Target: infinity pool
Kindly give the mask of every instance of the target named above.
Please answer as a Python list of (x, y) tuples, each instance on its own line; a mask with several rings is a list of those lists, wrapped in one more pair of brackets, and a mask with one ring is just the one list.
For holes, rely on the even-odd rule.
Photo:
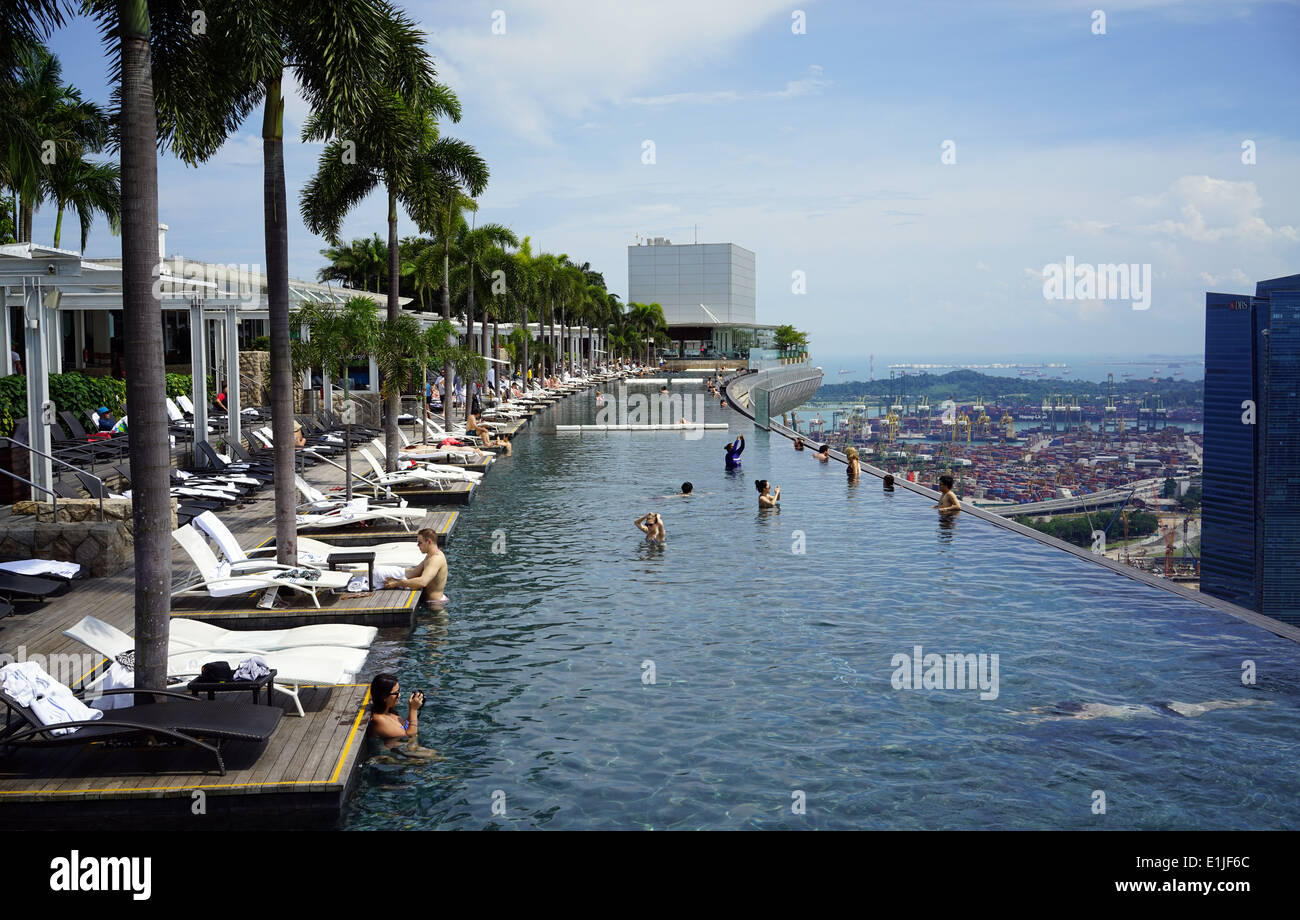
[[(1300, 650), (1289, 641), (965, 515), (943, 527), (927, 500), (903, 490), (887, 495), (873, 476), (850, 486), (840, 464), (824, 465), (713, 404), (706, 418), (733, 426), (692, 441), (671, 433), (556, 435), (553, 424), (594, 422), (593, 395), (582, 393), (534, 420), (462, 518), (451, 546), (450, 610), (423, 618), (412, 634), (380, 639), (370, 658), (371, 671), (394, 670), (405, 690), (429, 693), (419, 740), (445, 758), (437, 762), (370, 762), (342, 822), (345, 829), (442, 828), (1294, 828), (1300, 821), (1295, 789)], [(897, 689), (900, 658), (921, 653), (998, 656), (996, 695), (976, 689)], [(631, 522), (650, 509), (665, 515), (667, 546), (649, 547)], [(759, 513), (753, 481), (761, 476), (783, 487), (781, 509)], [(740, 432), (748, 439), (741, 474), (724, 474), (722, 445)], [(695, 496), (666, 498), (684, 479), (694, 481)], [(1254, 662), (1256, 683), (1241, 681), (1244, 661)]]

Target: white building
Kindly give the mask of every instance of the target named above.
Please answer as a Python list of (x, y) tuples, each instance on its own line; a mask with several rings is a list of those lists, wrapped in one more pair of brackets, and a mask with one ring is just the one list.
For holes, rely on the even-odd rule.
[(737, 329), (750, 330), (750, 343), (759, 344), (760, 332), (770, 328), (757, 325), (755, 253), (732, 243), (715, 243), (676, 245), (664, 237), (651, 237), (628, 247), (628, 303), (657, 303), (662, 307), (671, 337), (679, 352), (686, 355), (699, 354), (702, 348), (725, 354), (735, 350)]

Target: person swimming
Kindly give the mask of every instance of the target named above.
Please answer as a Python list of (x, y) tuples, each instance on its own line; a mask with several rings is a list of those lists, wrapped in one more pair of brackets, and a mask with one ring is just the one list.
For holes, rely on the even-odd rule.
[(1171, 715), (1187, 718), (1195, 718), (1212, 711), (1240, 708), (1256, 704), (1256, 699), (1238, 700), (1213, 700), (1202, 703), (1188, 703), (1177, 701), (1164, 701), (1148, 704), (1128, 704), (1082, 703), (1075, 701), (1065, 701), (1048, 706), (1032, 707), (1026, 714), (1043, 715), (1045, 720), (1117, 718), (1123, 719), (1146, 718)]
[(745, 446), (744, 436), (742, 435), (725, 446), (725, 467), (727, 471), (738, 469), (741, 465), (740, 455), (743, 453)]
[(830, 448), (829, 444), (822, 444), (817, 452), (813, 454), (814, 458), (824, 463), (829, 462), (829, 452)]
[(779, 486), (772, 488), (767, 480), (756, 480), (755, 485), (756, 489), (759, 493), (758, 501), (760, 509), (771, 508), (779, 504), (781, 491)]

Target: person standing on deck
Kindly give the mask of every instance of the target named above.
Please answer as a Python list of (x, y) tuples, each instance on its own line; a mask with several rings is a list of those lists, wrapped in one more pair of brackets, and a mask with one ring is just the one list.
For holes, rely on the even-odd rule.
[(725, 468), (729, 471), (737, 469), (741, 466), (740, 456), (744, 449), (745, 443), (743, 434), (725, 447)]

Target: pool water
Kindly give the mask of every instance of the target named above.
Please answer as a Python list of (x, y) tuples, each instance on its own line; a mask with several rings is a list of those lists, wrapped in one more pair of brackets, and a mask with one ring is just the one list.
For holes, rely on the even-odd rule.
[[(594, 394), (586, 392), (534, 419), (461, 519), (449, 550), (448, 611), (423, 615), (413, 633), (380, 638), (368, 665), (400, 675), (403, 692), (426, 690), (419, 740), (442, 761), (367, 764), (341, 824), (347, 829), (440, 828), (1291, 828), (1300, 822), (1293, 777), (1300, 745), (1297, 645), (1194, 602), (1146, 586), (966, 515), (945, 525), (924, 498), (902, 490), (887, 495), (873, 476), (849, 485), (842, 464), (825, 465), (713, 404), (706, 418), (733, 426), (691, 441), (676, 433), (555, 434), (554, 423), (594, 423)], [(924, 653), (998, 655), (997, 695), (975, 689), (897, 688), (897, 658)], [(665, 516), (666, 546), (648, 546), (632, 520), (652, 509)], [(762, 477), (782, 486), (781, 509), (759, 512), (753, 480)], [(723, 472), (723, 444), (740, 432), (747, 437), (741, 472)], [(666, 498), (685, 479), (695, 483), (695, 496)], [(1165, 704), (1212, 702), (1208, 712)], [(1255, 683), (1241, 681), (1246, 661), (1254, 662)]]

